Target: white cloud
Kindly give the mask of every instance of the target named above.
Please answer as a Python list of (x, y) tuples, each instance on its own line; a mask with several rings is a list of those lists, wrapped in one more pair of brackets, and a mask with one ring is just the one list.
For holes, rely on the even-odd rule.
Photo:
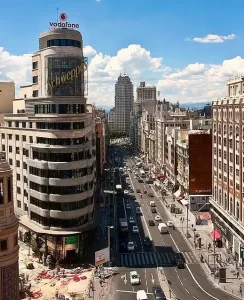
[[(183, 102), (194, 101), (211, 101), (213, 97), (225, 96), (227, 93), (226, 83), (228, 78), (236, 76), (238, 74), (244, 74), (244, 59), (239, 56), (224, 61), (220, 64), (204, 64), (200, 62), (193, 62), (180, 69), (174, 69), (169, 66), (164, 66), (162, 57), (154, 57), (148, 50), (137, 44), (132, 44), (125, 48), (121, 49), (113, 56), (104, 54), (89, 46), (84, 47), (84, 54), (89, 57), (89, 66), (88, 73), (89, 77), (88, 96), (88, 102), (100, 105), (106, 105), (113, 106), (114, 102), (114, 85), (120, 73), (126, 72), (130, 77), (135, 87), (138, 86), (140, 81), (145, 81), (151, 85), (156, 85), (161, 92), (161, 97), (174, 102), (178, 100)], [(13, 55), (0, 47), (0, 81), (3, 80), (15, 81), (17, 89), (21, 85), (25, 85), (31, 82), (31, 54), (17, 55)]]
[(231, 40), (236, 38), (236, 35), (234, 34), (230, 34), (226, 36), (222, 36), (213, 34), (209, 34), (204, 37), (194, 37), (193, 39), (189, 38), (184, 39), (187, 41), (192, 41), (200, 43), (222, 43), (226, 40)]

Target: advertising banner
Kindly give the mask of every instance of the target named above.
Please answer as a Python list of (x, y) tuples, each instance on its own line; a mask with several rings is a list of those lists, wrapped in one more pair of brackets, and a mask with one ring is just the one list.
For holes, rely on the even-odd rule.
[(49, 57), (48, 60), (47, 73), (48, 71), (47, 78), (47, 88), (49, 96), (84, 96), (84, 60), (80, 57), (81, 58), (75, 57)]
[(105, 248), (96, 252), (95, 253), (95, 266), (98, 266), (104, 264), (104, 263), (109, 261), (109, 248), (107, 248), (109, 247)]

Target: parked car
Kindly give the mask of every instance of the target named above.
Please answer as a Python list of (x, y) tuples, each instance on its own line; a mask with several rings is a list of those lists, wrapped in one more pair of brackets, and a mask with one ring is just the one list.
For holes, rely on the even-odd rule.
[(132, 230), (134, 234), (135, 233), (139, 233), (139, 229), (138, 226), (133, 226)]
[(143, 241), (144, 246), (149, 247), (153, 246), (152, 245), (152, 242), (150, 238), (147, 236), (146, 236)]
[(136, 222), (134, 218), (135, 217), (130, 217), (129, 220), (130, 225), (131, 224), (135, 224)]
[(151, 212), (153, 213), (157, 213), (157, 209), (155, 208), (151, 208)]
[(130, 241), (129, 243), (128, 241), (127, 250), (131, 252), (135, 250), (135, 245), (133, 241)]
[(174, 225), (173, 221), (167, 221), (167, 223), (166, 223), (168, 227), (174, 227)]
[(140, 189), (136, 189), (136, 192), (139, 193), (140, 193)]

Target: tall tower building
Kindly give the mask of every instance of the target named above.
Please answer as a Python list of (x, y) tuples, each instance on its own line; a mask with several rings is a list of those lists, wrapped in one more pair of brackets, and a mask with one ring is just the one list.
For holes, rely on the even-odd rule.
[(140, 82), (140, 86), (138, 87), (137, 88), (137, 97), (136, 102), (141, 104), (141, 110), (145, 110), (147, 111), (149, 115), (151, 115), (155, 112), (157, 101), (157, 91), (155, 86), (146, 86), (146, 83), (144, 82)]
[(13, 171), (13, 193), (16, 212), (20, 217), (20, 230), (22, 234), (30, 230), (33, 234), (37, 233), (42, 236), (48, 249), (58, 260), (69, 259), (83, 256), (87, 244), (88, 232), (93, 225), (94, 207), (95, 161), (96, 142), (94, 113), (92, 107), (87, 105), (85, 95), (87, 60), (83, 55), (83, 44), (80, 32), (72, 29), (62, 28), (55, 28), (41, 34), (39, 40), (39, 50), (32, 58), (32, 85), (21, 88), (22, 99), (14, 100), (14, 114), (6, 115), (4, 125), (1, 129), (1, 146)]
[(115, 125), (116, 131), (125, 133), (129, 136), (130, 124), (130, 115), (133, 109), (134, 96), (133, 95), (133, 85), (129, 77), (130, 76), (128, 76), (124, 74), (119, 76), (117, 81), (115, 85), (115, 113), (116, 123)]
[(18, 221), (14, 213), (14, 208), (12, 194), (12, 172), (10, 167), (6, 161), (3, 153), (0, 153), (0, 300), (8, 300), (19, 299), (19, 275), (18, 256), (19, 252), (18, 239)]

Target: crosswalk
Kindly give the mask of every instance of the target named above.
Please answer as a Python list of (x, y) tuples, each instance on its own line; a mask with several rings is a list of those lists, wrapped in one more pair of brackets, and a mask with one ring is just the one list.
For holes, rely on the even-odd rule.
[[(132, 267), (138, 266), (136, 267), (145, 266), (172, 266), (175, 258), (173, 252), (140, 252), (136, 253), (124, 253), (120, 255), (120, 263), (121, 267), (123, 266), (130, 267), (134, 266)], [(194, 256), (192, 252), (186, 252), (182, 253), (186, 263), (189, 264), (198, 263), (197, 259)]]

